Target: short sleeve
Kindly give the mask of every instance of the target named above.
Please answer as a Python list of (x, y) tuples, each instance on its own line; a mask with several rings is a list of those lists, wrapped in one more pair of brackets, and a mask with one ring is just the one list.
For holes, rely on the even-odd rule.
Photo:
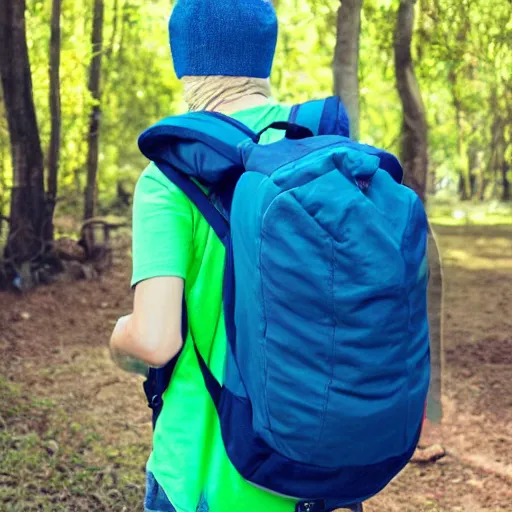
[(182, 191), (161, 174), (153, 163), (144, 172), (136, 185), (133, 204), (133, 229), (132, 252), (133, 265), (132, 286), (144, 280), (156, 277), (179, 277), (185, 279), (188, 271), (192, 256), (193, 236), (193, 215), (190, 201)]

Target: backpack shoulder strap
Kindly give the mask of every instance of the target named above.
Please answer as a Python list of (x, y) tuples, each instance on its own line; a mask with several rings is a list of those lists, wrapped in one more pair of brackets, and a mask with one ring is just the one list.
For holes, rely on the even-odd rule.
[[(196, 179), (206, 185), (211, 185), (225, 179), (225, 171), (241, 163), (241, 159), (237, 146), (246, 139), (256, 140), (256, 135), (248, 128), (236, 120), (222, 114), (210, 112), (197, 112), (166, 118), (151, 127), (141, 134), (138, 140), (139, 148), (146, 157), (154, 162), (164, 160), (183, 174)], [(208, 166), (204, 165), (206, 155), (208, 158)]]
[(290, 113), (289, 122), (308, 128), (312, 131), (314, 135), (338, 135), (350, 138), (350, 126), (347, 112), (340, 98), (335, 95), (326, 99), (310, 101), (302, 104), (293, 106)]
[[(222, 114), (201, 112), (166, 118), (156, 124), (141, 134), (138, 141), (140, 150), (148, 159), (153, 161), (164, 175), (181, 189), (199, 210), (214, 230), (221, 241), (226, 245), (229, 232), (229, 212), (225, 205), (229, 205), (232, 188), (243, 170), (242, 158), (237, 146), (246, 139), (256, 140), (256, 135), (241, 123)], [(198, 184), (205, 186), (211, 192), (207, 195)]]
[[(140, 150), (148, 159), (153, 161), (164, 175), (184, 192), (205, 218), (227, 249), (226, 276), (224, 286), (229, 290), (233, 290), (233, 284), (229, 280), (232, 276), (232, 261), (230, 261), (230, 233), (229, 216), (224, 213), (230, 208), (223, 208), (223, 195), (228, 196), (232, 195), (231, 183), (236, 183), (236, 173), (240, 173), (243, 168), (241, 155), (236, 146), (246, 139), (256, 140), (256, 135), (241, 123), (220, 114), (208, 113), (191, 113), (186, 115), (166, 118), (148, 129), (140, 136), (138, 142)], [(179, 356), (179, 354), (163, 368), (149, 370), (144, 389), (149, 406), (153, 411), (153, 427), (155, 425), (163, 405), (162, 396), (168, 386)], [(215, 379), (194, 342), (194, 347), (208, 390), (217, 404), (220, 399), (220, 385)], [(187, 310), (185, 299), (183, 303), (182, 336), (185, 341), (188, 333)], [(226, 315), (229, 319), (235, 315), (230, 311), (234, 306), (234, 300), (225, 306), (231, 308)], [(231, 339), (233, 326), (227, 321), (226, 326)], [(205, 186), (210, 192), (206, 194), (198, 183)]]

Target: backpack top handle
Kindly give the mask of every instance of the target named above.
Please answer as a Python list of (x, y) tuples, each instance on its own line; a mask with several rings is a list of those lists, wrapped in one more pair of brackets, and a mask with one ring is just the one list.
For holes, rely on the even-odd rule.
[(259, 143), (262, 135), (270, 129), (274, 129), (279, 130), (286, 131), (285, 138), (292, 140), (300, 140), (306, 138), (313, 137), (314, 135), (312, 131), (308, 128), (294, 123), (288, 122), (274, 122), (269, 125), (256, 134), (254, 142)]

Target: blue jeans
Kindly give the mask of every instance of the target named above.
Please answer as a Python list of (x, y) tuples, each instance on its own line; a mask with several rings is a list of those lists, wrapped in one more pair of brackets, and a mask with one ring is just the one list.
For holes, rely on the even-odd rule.
[[(162, 487), (159, 484), (151, 472), (147, 472), (146, 481), (146, 495), (144, 505), (144, 512), (176, 512), (176, 510), (170, 501)], [(209, 509), (204, 497), (201, 497), (200, 502), (195, 512), (208, 512)]]
[(158, 483), (152, 473), (148, 472), (146, 478), (146, 495), (144, 503), (144, 512), (176, 512), (176, 510), (173, 506), (162, 488)]
[[(144, 512), (176, 512), (176, 510), (173, 506), (162, 488), (158, 483), (152, 473), (148, 471), (146, 478), (146, 495), (144, 505)], [(202, 497), (197, 509), (197, 512), (208, 512), (208, 506)], [(362, 505), (357, 505), (350, 508), (350, 512), (360, 512), (363, 510)]]

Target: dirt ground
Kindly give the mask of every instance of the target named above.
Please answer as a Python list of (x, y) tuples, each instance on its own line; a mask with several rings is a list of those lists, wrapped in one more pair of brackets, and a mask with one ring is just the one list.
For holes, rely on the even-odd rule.
[[(140, 378), (120, 372), (109, 360), (106, 344), (117, 317), (130, 311), (131, 296), (128, 287), (130, 266), (127, 258), (99, 281), (45, 287), (27, 295), (0, 294), (0, 511), (141, 511), (144, 482), (144, 464), (150, 449), (151, 435), (150, 412), (143, 397)], [(438, 437), (447, 451), (447, 456), (433, 464), (412, 464), (380, 495), (367, 504), (368, 512), (512, 512), (512, 227), (437, 228), (444, 260), (446, 287), (444, 346), (445, 350), (444, 419)]]

